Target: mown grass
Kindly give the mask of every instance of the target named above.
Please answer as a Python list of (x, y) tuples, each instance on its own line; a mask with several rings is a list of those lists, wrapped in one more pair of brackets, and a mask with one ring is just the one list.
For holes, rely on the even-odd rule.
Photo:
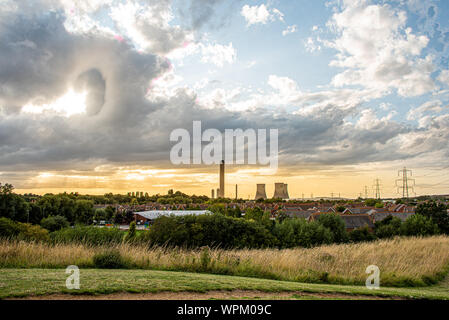
[(262, 278), (300, 282), (346, 284), (364, 284), (367, 276), (365, 272), (368, 265), (377, 265), (380, 269), (380, 277), (382, 286), (425, 286), (437, 283), (447, 274), (449, 263), (449, 237), (443, 236), (424, 238), (400, 238), (364, 243), (322, 246), (310, 249), (294, 249), (278, 250), (274, 249), (252, 250), (227, 250), (203, 248), (198, 250), (189, 250), (178, 248), (147, 247), (124, 243), (108, 246), (89, 246), (78, 244), (54, 244), (4, 241), (0, 242), (0, 268), (64, 268), (70, 265), (76, 265), (82, 268), (95, 268), (94, 257), (112, 248), (119, 251), (125, 267), (132, 269), (146, 269), (205, 273)]
[(80, 290), (70, 290), (65, 287), (67, 275), (64, 269), (2, 269), (0, 273), (0, 299), (15, 297), (24, 297), (32, 295), (68, 294), (89, 295), (97, 295), (128, 292), (126, 293), (190, 292), (196, 292), (246, 290), (273, 292), (273, 298), (276, 298), (276, 292), (329, 293), (348, 295), (348, 299), (358, 295), (365, 297), (400, 297), (410, 299), (442, 299), (449, 300), (449, 279), (445, 279), (440, 285), (418, 288), (392, 288), (382, 287), (378, 290), (370, 290), (363, 286), (351, 286), (327, 284), (309, 284), (293, 282), (230, 276), (177, 272), (146, 270), (114, 270), (80, 269)]

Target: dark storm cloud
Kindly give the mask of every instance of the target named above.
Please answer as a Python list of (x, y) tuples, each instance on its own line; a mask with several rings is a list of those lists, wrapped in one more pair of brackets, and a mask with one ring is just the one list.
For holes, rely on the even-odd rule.
[[(65, 14), (51, 1), (45, 1), (51, 3), (37, 9), (30, 5), (12, 13), (0, 12), (0, 171), (7, 171), (13, 168), (39, 170), (78, 169), (105, 163), (125, 164), (142, 163), (168, 165), (171, 145), (169, 138), (170, 132), (177, 128), (191, 129), (193, 120), (202, 120), (203, 129), (216, 128), (222, 132), (226, 129), (268, 128), (279, 129), (280, 165), (297, 165), (302, 163), (341, 164), (391, 160), (414, 155), (402, 153), (392, 141), (404, 134), (413, 133), (413, 130), (401, 124), (389, 121), (380, 121), (377, 125), (369, 127), (358, 126), (345, 120), (359, 111), (360, 105), (331, 103), (321, 106), (312, 112), (294, 114), (262, 109), (240, 112), (229, 111), (224, 108), (206, 109), (199, 105), (195, 95), (184, 89), (179, 89), (174, 96), (155, 98), (149, 90), (150, 100), (146, 97), (151, 81), (170, 69), (170, 62), (155, 53), (138, 53), (131, 44), (115, 40), (99, 32), (84, 34), (69, 33), (64, 26)], [(50, 113), (34, 114), (19, 112), (21, 107), (31, 102), (36, 104), (49, 103), (67, 92), (69, 88), (87, 92), (87, 113), (67, 117)], [(155, 40), (155, 52), (167, 52), (181, 42), (183, 31), (167, 28), (159, 30), (153, 25), (141, 24), (147, 36)], [(208, 23), (221, 1), (195, 1), (191, 2), (193, 23), (198, 27)], [(419, 136), (414, 137), (416, 150), (423, 153), (423, 143), (439, 147), (448, 135), (445, 129), (445, 134), (437, 140)], [(319, 104), (329, 98), (324, 92), (313, 96), (313, 104)], [(448, 128), (446, 118), (435, 122), (441, 128)], [(302, 105), (298, 102), (299, 109), (312, 103), (304, 101)]]
[(88, 93), (86, 99), (86, 111), (87, 115), (95, 115), (99, 113), (105, 102), (105, 87), (106, 83), (100, 71), (96, 69), (91, 69), (79, 75), (75, 82), (75, 86), (76, 90), (81, 92), (85, 91)]

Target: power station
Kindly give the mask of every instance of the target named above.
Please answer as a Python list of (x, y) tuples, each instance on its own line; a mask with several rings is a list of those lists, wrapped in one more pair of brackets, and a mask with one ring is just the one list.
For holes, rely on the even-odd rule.
[(265, 188), (265, 184), (257, 184), (257, 189), (256, 193), (255, 200), (262, 199), (267, 199)]
[(275, 189), (273, 198), (282, 199), (289, 199), (288, 191), (287, 188), (287, 184), (281, 183), (275, 183)]
[[(215, 194), (217, 198), (225, 198), (225, 162), (223, 159), (220, 164), (219, 171), (219, 187), (214, 195), (214, 190), (211, 190), (211, 197), (214, 198)], [(273, 199), (280, 199), (284, 200), (289, 199), (288, 189), (288, 185), (284, 183), (275, 183), (275, 188), (274, 192)], [(255, 200), (263, 199), (267, 199), (265, 184), (257, 184), (257, 189), (256, 193)], [(238, 185), (235, 185), (235, 198), (238, 199)]]
[[(275, 189), (274, 193), (273, 198), (281, 199), (286, 200), (284, 199), (289, 199), (287, 184), (281, 183), (275, 183)], [(265, 184), (257, 184), (257, 189), (256, 193), (255, 200), (262, 199), (267, 199), (266, 193)]]

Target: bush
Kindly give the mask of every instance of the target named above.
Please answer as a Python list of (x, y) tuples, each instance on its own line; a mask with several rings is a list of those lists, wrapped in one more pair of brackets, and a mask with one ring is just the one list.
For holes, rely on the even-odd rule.
[(28, 223), (24, 223), (16, 222), (6, 218), (0, 218), (0, 237), (16, 239), (28, 241), (49, 241), (49, 236), (48, 231), (44, 229), (37, 225), (33, 225)]
[(77, 243), (93, 245), (102, 245), (117, 244), (122, 242), (124, 233), (116, 228), (104, 228), (89, 226), (77, 226), (73, 228), (67, 228), (57, 231), (50, 233), (51, 240), (55, 243)]
[(273, 232), (278, 241), (279, 246), (283, 248), (291, 248), (299, 246), (306, 247), (310, 247), (322, 244), (328, 244), (332, 242), (333, 235), (329, 229), (317, 222), (308, 222), (304, 219), (287, 219), (282, 222), (275, 225)]
[(220, 214), (206, 215), (164, 216), (155, 220), (147, 236), (148, 240), (153, 244), (162, 245), (194, 247), (213, 246), (220, 246), (226, 248), (263, 248), (273, 246), (276, 240), (270, 232), (260, 223), (239, 218), (227, 217)]
[(437, 224), (432, 221), (432, 219), (419, 214), (416, 214), (411, 216), (402, 224), (401, 229), (401, 234), (408, 236), (421, 236), (434, 235), (440, 233)]
[(96, 268), (107, 269), (116, 269), (127, 268), (126, 264), (119, 251), (115, 249), (111, 249), (94, 255), (93, 259), (93, 263)]
[(365, 242), (372, 241), (376, 239), (376, 236), (372, 233), (368, 227), (369, 226), (363, 226), (365, 227), (358, 228), (353, 230), (349, 235), (351, 241), (354, 242)]
[(18, 224), (10, 219), (2, 217), (1, 219), (0, 217), (0, 237), (5, 238), (13, 238), (19, 234), (20, 230)]
[(51, 232), (59, 230), (65, 228), (69, 227), (69, 224), (66, 218), (62, 216), (56, 215), (58, 216), (52, 216), (42, 219), (40, 225), (44, 228)]
[(323, 214), (318, 216), (317, 222), (327, 228), (332, 232), (333, 238), (333, 242), (340, 243), (347, 242), (349, 238), (346, 229), (345, 224), (343, 220), (340, 215), (334, 214)]
[(448, 209), (446, 205), (432, 201), (426, 203), (422, 203), (418, 205), (416, 209), (416, 213), (429, 218), (437, 225), (440, 231), (446, 234), (449, 234), (449, 216), (447, 210)]
[(375, 235), (379, 238), (393, 238), (391, 237), (397, 236), (401, 234), (401, 228), (402, 222), (399, 218), (390, 216), (389, 216), (381, 221), (375, 223)]
[(136, 224), (134, 220), (133, 223), (132, 221), (129, 227), (129, 230), (125, 237), (125, 241), (132, 241), (136, 239)]

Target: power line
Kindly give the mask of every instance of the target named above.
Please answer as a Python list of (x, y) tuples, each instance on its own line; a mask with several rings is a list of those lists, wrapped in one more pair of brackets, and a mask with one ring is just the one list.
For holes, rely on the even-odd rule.
[(446, 179), (444, 180), (434, 184), (432, 184), (426, 187), (423, 187), (419, 186), (419, 188), (432, 188), (434, 187), (443, 185), (445, 182), (449, 182), (449, 179)]
[(396, 180), (397, 193), (398, 192), (399, 194), (399, 190), (402, 189), (402, 198), (409, 198), (409, 190), (411, 190), (414, 194), (415, 192), (414, 190), (415, 180), (409, 178), (409, 173), (411, 177), (412, 176), (412, 172), (411, 170), (407, 170), (405, 166), (403, 169), (398, 171), (398, 176), (402, 178)]
[[(434, 169), (429, 169), (432, 170), (440, 171), (444, 170), (449, 169), (449, 166), (446, 166), (446, 167)], [(428, 177), (433, 175), (436, 173), (430, 173), (420, 176), (415, 176), (418, 177)], [(437, 173), (437, 176), (434, 177), (441, 176), (441, 173)], [(445, 173), (444, 175), (449, 174), (449, 173)]]

